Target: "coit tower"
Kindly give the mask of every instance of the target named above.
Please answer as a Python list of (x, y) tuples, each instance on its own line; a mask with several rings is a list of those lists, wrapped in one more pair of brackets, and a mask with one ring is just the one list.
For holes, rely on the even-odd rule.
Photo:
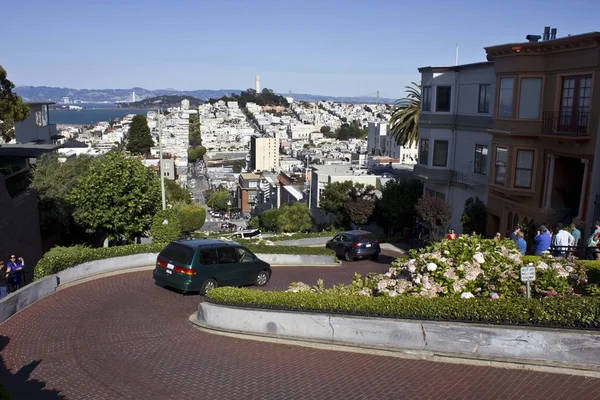
[(260, 76), (258, 75), (256, 75), (255, 80), (255, 90), (257, 93), (260, 92)]

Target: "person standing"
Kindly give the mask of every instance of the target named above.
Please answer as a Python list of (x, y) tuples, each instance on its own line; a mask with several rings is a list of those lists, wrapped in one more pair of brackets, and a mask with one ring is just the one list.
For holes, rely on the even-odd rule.
[(519, 231), (520, 232), (516, 233), (517, 239), (516, 237), (515, 243), (517, 247), (520, 251), (522, 255), (525, 255), (527, 247), (527, 244), (524, 238), (524, 234), (523, 233)]
[(457, 236), (454, 229), (450, 229), (448, 232), (447, 237), (447, 239), (453, 240), (457, 238)]
[(24, 265), (24, 261), (22, 257), (17, 258), (14, 254), (10, 256), (10, 260), (7, 264), (7, 269), (9, 273), (9, 283), (11, 283), (13, 287), (13, 291), (16, 291), (21, 288), (23, 276)]
[(577, 229), (576, 225), (573, 223), (570, 225), (571, 229), (571, 234), (573, 237), (575, 241), (574, 243), (574, 247), (577, 247), (580, 241), (581, 237), (581, 231)]
[(555, 255), (558, 256), (564, 257), (569, 247), (573, 246), (575, 240), (571, 233), (567, 232), (561, 225), (554, 227), (554, 241), (553, 245), (555, 248)]
[(520, 232), (520, 228), (518, 226), (514, 231), (510, 233), (510, 240), (514, 241), (516, 244), (516, 242), (518, 238), (518, 233)]
[(8, 283), (8, 272), (6, 267), (3, 261), (0, 261), (0, 300), (8, 295), (7, 285)]
[(547, 251), (550, 247), (551, 243), (551, 236), (546, 227), (547, 226), (541, 225), (538, 232), (533, 241), (534, 245), (534, 256), (541, 256), (543, 252)]

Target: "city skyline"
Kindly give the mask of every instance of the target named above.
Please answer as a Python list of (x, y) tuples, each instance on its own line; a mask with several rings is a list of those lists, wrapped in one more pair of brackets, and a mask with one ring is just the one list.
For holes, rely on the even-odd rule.
[[(309, 0), (300, 4), (283, 4), (269, 0), (248, 4), (240, 1), (191, 3), (181, 0), (165, 3), (148, 0), (142, 9), (130, 1), (75, 4), (60, 0), (51, 3), (35, 0), (25, 4), (11, 0), (4, 7), (4, 13), (14, 16), (0, 27), (0, 36), (20, 39), (5, 42), (2, 64), (16, 85), (63, 87), (78, 89), (142, 87), (148, 89), (172, 88), (179, 90), (238, 88), (242, 90), (252, 87), (257, 74), (261, 75), (261, 85), (280, 93), (294, 92), (349, 97), (373, 95), (379, 90), (382, 97), (395, 98), (403, 96), (405, 86), (419, 79), (417, 68), (425, 66), (454, 65), (456, 44), (460, 45), (459, 64), (485, 61), (484, 47), (509, 42), (524, 42), (526, 34), (541, 34), (544, 26), (557, 27), (558, 37), (598, 30), (594, 17), (600, 6), (580, 1), (543, 2), (539, 1), (518, 2), (513, 0), (491, 6), (468, 0), (459, 0), (449, 5), (440, 0), (424, 4), (396, 4), (385, 1), (365, 3), (354, 1), (342, 7), (334, 3)], [(566, 5), (571, 9), (585, 9), (586, 13), (564, 14)]]

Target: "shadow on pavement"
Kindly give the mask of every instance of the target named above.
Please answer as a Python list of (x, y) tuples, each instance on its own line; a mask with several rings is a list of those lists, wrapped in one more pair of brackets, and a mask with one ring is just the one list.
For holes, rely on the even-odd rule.
[[(66, 398), (60, 392), (54, 389), (46, 389), (46, 383), (45, 382), (30, 378), (32, 372), (41, 364), (41, 360), (34, 361), (23, 367), (14, 374), (6, 367), (3, 357), (0, 354), (0, 379), (2, 383), (11, 395), (13, 400), (18, 400), (22, 399), (27, 400), (57, 400)], [(8, 344), (10, 339), (5, 336), (0, 336), (0, 353)]]

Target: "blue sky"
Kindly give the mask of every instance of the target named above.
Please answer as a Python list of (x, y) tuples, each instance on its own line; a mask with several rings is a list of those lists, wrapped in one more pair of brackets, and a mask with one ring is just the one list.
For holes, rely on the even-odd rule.
[(573, 0), (506, 0), (494, 3), (477, 0), (434, 0), (426, 1), (386, 0), (304, 0), (298, 1), (246, 0), (51, 0), (4, 0), (2, 7), (3, 21), (0, 27), (2, 50), (0, 62), (8, 72), (9, 78), (18, 85), (40, 85), (79, 88), (128, 88), (132, 87), (190, 89), (244, 89), (253, 86), (254, 76), (260, 73), (262, 85), (276, 91), (344, 96), (363, 96), (380, 90), (382, 97), (402, 97), (404, 86), (419, 78), (417, 67), (454, 65), (456, 43), (460, 45), (460, 63), (485, 61), (484, 46), (523, 41), (527, 33), (540, 34), (546, 25), (558, 28), (558, 37), (599, 30), (600, 2)]

